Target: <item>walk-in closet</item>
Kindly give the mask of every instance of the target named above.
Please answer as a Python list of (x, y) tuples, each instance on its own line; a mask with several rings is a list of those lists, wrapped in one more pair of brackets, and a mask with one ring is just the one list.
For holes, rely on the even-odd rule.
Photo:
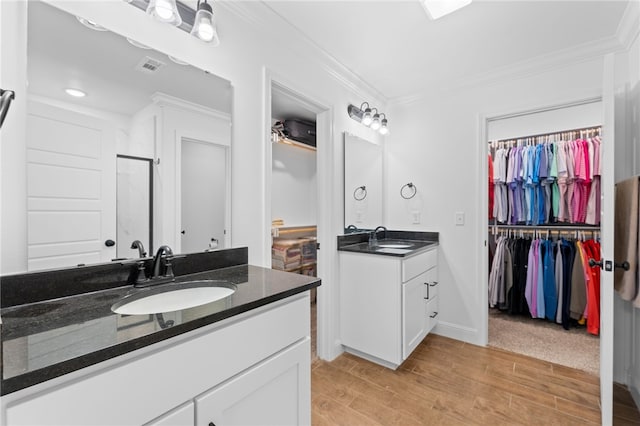
[(592, 262), (600, 260), (601, 145), (607, 142), (602, 136), (601, 102), (596, 98), (570, 105), (549, 108), (534, 112), (507, 116), (488, 123), (488, 233), (489, 255), (488, 263), (489, 345), (586, 371), (595, 375), (599, 375), (600, 267)]
[[(317, 165), (316, 142), (316, 114), (305, 101), (280, 86), (272, 85), (272, 129), (271, 133), (272, 161), (271, 184), (271, 206), (272, 228), (271, 265), (273, 269), (313, 276), (317, 276)], [(317, 355), (317, 300), (316, 289), (311, 290), (311, 356), (314, 360)]]

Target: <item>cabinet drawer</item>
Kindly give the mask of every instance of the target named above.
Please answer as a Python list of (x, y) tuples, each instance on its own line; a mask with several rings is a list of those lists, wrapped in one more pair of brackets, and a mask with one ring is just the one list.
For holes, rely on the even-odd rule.
[(402, 282), (406, 282), (433, 267), (437, 265), (437, 249), (433, 249), (412, 257), (402, 260)]

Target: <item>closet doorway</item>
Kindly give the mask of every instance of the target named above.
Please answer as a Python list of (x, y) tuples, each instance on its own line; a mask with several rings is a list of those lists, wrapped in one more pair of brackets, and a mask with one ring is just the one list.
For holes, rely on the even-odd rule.
[[(318, 137), (317, 125), (319, 115), (325, 110), (306, 97), (272, 80), (269, 124), (270, 128), (270, 169), (267, 192), (270, 196), (269, 205), (271, 236), (269, 247), (272, 268), (289, 272), (313, 276), (320, 276), (321, 264), (318, 249), (318, 241), (322, 211), (319, 207), (319, 155), (326, 147), (326, 141)], [(318, 296), (315, 288), (311, 292), (311, 360), (317, 359), (318, 351)]]
[[(613, 209), (611, 205), (613, 188), (613, 121), (604, 114), (606, 101), (596, 98), (554, 107), (486, 119), (483, 163), (485, 163), (483, 180), (485, 191), (495, 201), (482, 209), (488, 219), (485, 239), (488, 243), (486, 280), (489, 311), (487, 316), (489, 345), (578, 369), (600, 377), (600, 397), (603, 419), (611, 417), (613, 317), (611, 310), (612, 273), (598, 270), (598, 278), (603, 284), (591, 287), (598, 292), (598, 298), (591, 298), (591, 308), (598, 307), (597, 318), (591, 311), (587, 312), (588, 302), (566, 311), (557, 309), (563, 304), (557, 287), (543, 294), (557, 295), (552, 302), (528, 292), (534, 279), (532, 270), (562, 276), (563, 272), (552, 270), (545, 256), (552, 253), (555, 259), (574, 259), (577, 265), (582, 265), (580, 255), (587, 263), (589, 257), (598, 257), (612, 248)], [(537, 175), (526, 185), (527, 171), (521, 172), (525, 188), (519, 201), (516, 192), (518, 178), (513, 178), (513, 170), (520, 170), (516, 159), (527, 149), (530, 156), (552, 151), (560, 160), (562, 149), (582, 147), (585, 161), (594, 171), (594, 155), (601, 152), (598, 177), (571, 180), (584, 186), (583, 199), (590, 203), (602, 200), (602, 210), (599, 205), (577, 207), (579, 203), (569, 204), (570, 213), (559, 211), (564, 200), (553, 186), (555, 181), (562, 188), (559, 170)], [(584, 273), (589, 274), (590, 267), (574, 268), (561, 260), (565, 272), (573, 270), (574, 274), (552, 282), (564, 285)], [(518, 206), (525, 202), (535, 209), (530, 216), (518, 217)], [(507, 295), (506, 288), (516, 291), (522, 292), (519, 306)], [(573, 248), (556, 257), (560, 246)], [(601, 192), (590, 193), (596, 183), (600, 183)], [(513, 275), (504, 281), (503, 271), (513, 271)], [(603, 210), (602, 218), (594, 218), (593, 212)], [(507, 287), (496, 287), (496, 280), (503, 280)], [(525, 268), (517, 274), (514, 261)], [(578, 152), (571, 151), (563, 161), (574, 161), (568, 158)], [(593, 243), (593, 250), (580, 249)], [(559, 200), (559, 207), (553, 204), (554, 197)], [(547, 283), (547, 275), (538, 283)], [(586, 289), (584, 281), (577, 286)], [(545, 188), (542, 182), (548, 182), (549, 188)], [(492, 168), (494, 173), (486, 180)], [(564, 196), (570, 193), (566, 186)], [(589, 220), (583, 215), (591, 214)], [(534, 253), (533, 262), (529, 254)], [(515, 149), (515, 163), (512, 155)]]

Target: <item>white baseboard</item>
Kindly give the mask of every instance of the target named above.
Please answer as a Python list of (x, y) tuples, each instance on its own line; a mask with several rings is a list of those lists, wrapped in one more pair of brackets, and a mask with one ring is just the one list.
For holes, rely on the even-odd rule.
[(441, 321), (440, 320), (432, 332), (435, 334), (476, 345), (482, 345), (480, 334), (478, 329), (463, 326), (456, 324)]

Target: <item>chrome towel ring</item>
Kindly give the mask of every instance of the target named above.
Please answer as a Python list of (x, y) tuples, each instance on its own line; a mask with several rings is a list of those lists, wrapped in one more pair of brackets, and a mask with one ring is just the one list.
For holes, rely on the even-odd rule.
[[(412, 183), (408, 183), (401, 187), (400, 193), (401, 197), (405, 199), (409, 199), (413, 198), (416, 194), (417, 192), (417, 187)], [(405, 187), (409, 189), (409, 191), (405, 191)]]
[(353, 196), (355, 200), (360, 201), (364, 200), (366, 198), (367, 194), (366, 186), (362, 185), (364, 186), (357, 187), (354, 191)]

